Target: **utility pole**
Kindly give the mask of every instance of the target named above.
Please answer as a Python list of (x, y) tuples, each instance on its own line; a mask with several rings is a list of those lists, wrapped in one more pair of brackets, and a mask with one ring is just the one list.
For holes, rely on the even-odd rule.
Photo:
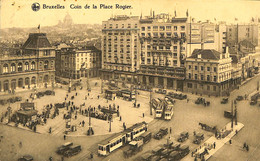
[(237, 105), (235, 103), (235, 125), (237, 125)]
[(112, 108), (110, 106), (109, 108), (110, 113), (109, 118), (109, 132), (113, 131), (112, 130), (111, 128), (112, 114)]
[(152, 88), (150, 88), (150, 115), (152, 115)]
[(233, 117), (234, 119), (233, 115), (234, 117), (233, 110), (233, 101), (232, 99), (231, 108), (231, 116), (232, 114), (231, 121), (231, 126), (233, 132)]

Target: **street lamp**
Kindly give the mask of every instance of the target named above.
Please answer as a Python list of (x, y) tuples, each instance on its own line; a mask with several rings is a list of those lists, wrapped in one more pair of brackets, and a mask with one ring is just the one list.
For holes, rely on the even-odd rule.
[(149, 87), (150, 91), (150, 115), (152, 115), (152, 88)]

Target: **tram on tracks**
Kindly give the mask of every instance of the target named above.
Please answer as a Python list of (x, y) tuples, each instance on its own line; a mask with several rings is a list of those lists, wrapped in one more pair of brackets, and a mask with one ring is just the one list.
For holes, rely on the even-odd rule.
[(119, 148), (132, 141), (132, 140), (146, 132), (148, 129), (148, 125), (146, 122), (142, 122), (140, 123), (134, 124), (134, 125), (119, 133), (115, 134), (112, 136), (103, 141), (98, 144), (98, 154), (104, 156), (108, 155), (115, 150)]

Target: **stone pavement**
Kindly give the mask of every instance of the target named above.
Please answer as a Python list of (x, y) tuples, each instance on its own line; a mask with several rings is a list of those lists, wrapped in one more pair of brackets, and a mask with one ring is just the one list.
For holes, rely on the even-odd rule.
[[(232, 144), (232, 137), (236, 135), (236, 133), (240, 131), (244, 126), (242, 123), (237, 123), (237, 125), (236, 126), (234, 122), (233, 131), (231, 128), (231, 122), (227, 124), (223, 129), (230, 130), (232, 130), (231, 133), (224, 138), (222, 139), (218, 139), (214, 136), (211, 137), (207, 140), (200, 146), (197, 149), (197, 151), (201, 153), (205, 151), (205, 148), (209, 149), (208, 150), (208, 154), (205, 154), (205, 160), (207, 160), (211, 157), (230, 140)], [(187, 161), (194, 160), (195, 158), (190, 155), (189, 155), (182, 160)], [(213, 145), (213, 144), (215, 143), (215, 149)], [(195, 151), (194, 149), (193, 151)], [(199, 160), (198, 158), (197, 160)]]

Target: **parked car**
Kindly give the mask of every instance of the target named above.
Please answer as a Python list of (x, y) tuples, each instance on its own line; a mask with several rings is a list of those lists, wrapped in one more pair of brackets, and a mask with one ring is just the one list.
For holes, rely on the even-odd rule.
[(237, 96), (236, 100), (239, 101), (243, 100), (243, 96)]
[(195, 136), (194, 140), (193, 141), (194, 144), (200, 144), (203, 139), (204, 141), (204, 134), (200, 133), (197, 133)]
[[(224, 111), (224, 117), (228, 118), (232, 118), (232, 114), (231, 111)], [(233, 117), (234, 117), (234, 116), (233, 115)]]
[(162, 137), (168, 134), (168, 128), (163, 127), (163, 128), (160, 129), (154, 136), (154, 138), (158, 140), (162, 139)]
[(150, 160), (153, 156), (153, 154), (149, 152), (145, 152), (147, 153), (142, 154), (141, 159), (143, 161), (150, 161)]
[(225, 104), (228, 103), (228, 98), (223, 98), (221, 102), (221, 104)]
[(33, 157), (30, 155), (24, 155), (24, 156), (18, 159), (18, 161), (33, 161)]
[(55, 92), (50, 90), (47, 90), (43, 93), (46, 95), (55, 95)]
[(179, 142), (183, 142), (189, 138), (189, 135), (187, 131), (183, 132), (182, 132), (177, 140)]
[(250, 103), (250, 105), (256, 105), (257, 104), (257, 100), (251, 100)]
[(187, 145), (183, 145), (181, 146), (180, 147), (180, 154), (182, 158), (189, 154), (190, 150), (189, 151), (189, 146)]

